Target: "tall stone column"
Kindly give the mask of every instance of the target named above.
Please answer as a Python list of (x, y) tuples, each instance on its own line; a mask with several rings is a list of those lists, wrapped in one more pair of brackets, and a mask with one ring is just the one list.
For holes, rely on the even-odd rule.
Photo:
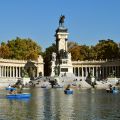
[(17, 71), (16, 74), (17, 79), (19, 75), (19, 67), (17, 66), (16, 69)]

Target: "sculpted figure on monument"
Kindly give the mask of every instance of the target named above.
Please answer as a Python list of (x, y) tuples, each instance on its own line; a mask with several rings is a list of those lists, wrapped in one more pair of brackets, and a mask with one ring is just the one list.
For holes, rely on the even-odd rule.
[(68, 53), (68, 59), (71, 60), (71, 53)]
[(61, 15), (59, 21), (59, 25), (60, 27), (64, 27), (64, 22), (65, 16), (63, 15)]
[(53, 52), (52, 55), (52, 61), (56, 61), (56, 53)]

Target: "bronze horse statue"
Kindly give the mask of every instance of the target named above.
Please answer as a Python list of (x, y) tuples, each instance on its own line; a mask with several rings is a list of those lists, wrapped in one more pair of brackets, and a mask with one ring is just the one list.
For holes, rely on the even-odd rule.
[(64, 27), (64, 24), (63, 26), (65, 17), (64, 15), (61, 15), (59, 21), (59, 25), (60, 27)]

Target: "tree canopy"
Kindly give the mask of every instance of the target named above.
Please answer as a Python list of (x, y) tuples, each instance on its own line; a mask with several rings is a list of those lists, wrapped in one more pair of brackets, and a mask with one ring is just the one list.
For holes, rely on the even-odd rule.
[(116, 44), (113, 40), (109, 39), (106, 39), (108, 40), (100, 40), (99, 43), (98, 43), (94, 46), (78, 45), (77, 43), (76, 45), (71, 47), (69, 50), (70, 51), (72, 56), (72, 60), (76, 61), (77, 60), (97, 60), (104, 59), (102, 60), (109, 59), (119, 59), (120, 57), (120, 47), (119, 49), (117, 42)]
[(35, 60), (37, 59), (39, 54), (41, 54), (41, 46), (37, 45), (38, 44), (31, 39), (29, 37), (28, 39), (24, 39), (17, 37), (15, 38), (17, 39), (10, 40), (6, 43), (2, 42), (0, 48), (0, 57), (6, 59), (12, 59), (25, 60), (32, 59), (30, 60)]
[(119, 57), (119, 48), (117, 42), (116, 44), (113, 40), (107, 39), (109, 40), (100, 40), (98, 44), (95, 46), (96, 58), (97, 60), (102, 59), (118, 59)]

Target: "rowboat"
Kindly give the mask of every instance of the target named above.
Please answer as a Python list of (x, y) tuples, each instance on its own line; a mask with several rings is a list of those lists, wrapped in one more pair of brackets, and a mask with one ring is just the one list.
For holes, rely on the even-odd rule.
[(107, 93), (119, 93), (119, 90), (118, 89), (114, 89), (110, 90), (111, 89), (106, 89)]
[(73, 94), (73, 90), (64, 90), (64, 93), (67, 94)]
[(117, 90), (113, 90), (112, 93), (119, 93), (119, 90), (115, 89)]
[(6, 97), (9, 98), (14, 98), (18, 99), (23, 98), (30, 98), (31, 96), (31, 94), (29, 93), (21, 93), (19, 94), (7, 94)]

